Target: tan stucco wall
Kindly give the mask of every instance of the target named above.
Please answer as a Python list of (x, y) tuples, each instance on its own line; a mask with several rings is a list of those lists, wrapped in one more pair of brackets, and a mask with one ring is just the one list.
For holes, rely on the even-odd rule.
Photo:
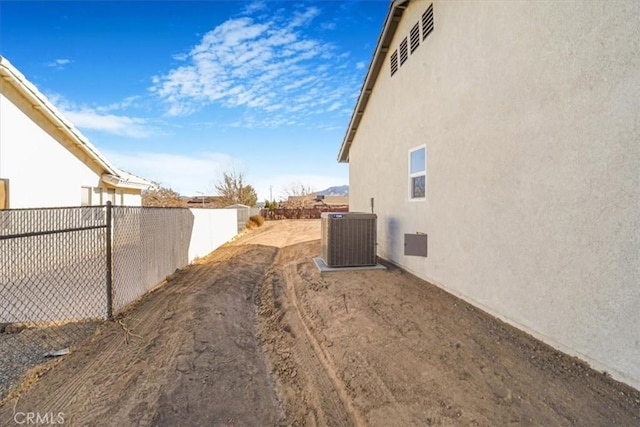
[[(370, 211), (370, 197), (375, 198), (379, 237), (379, 255), (522, 328), (549, 343), (638, 388), (640, 384), (640, 152), (640, 2), (438, 2), (434, 2), (435, 30), (392, 78), (387, 57), (350, 151), (350, 206), (353, 211)], [(422, 144), (427, 146), (427, 201), (408, 202), (408, 150)], [(403, 233), (428, 232), (430, 253), (427, 258), (403, 256)], [(395, 49), (431, 2), (413, 1), (406, 10), (389, 53)]]

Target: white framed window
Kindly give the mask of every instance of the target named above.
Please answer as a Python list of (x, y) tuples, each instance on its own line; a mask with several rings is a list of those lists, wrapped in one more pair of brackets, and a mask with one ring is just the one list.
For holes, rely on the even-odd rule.
[(426, 180), (427, 160), (426, 145), (423, 145), (410, 149), (408, 154), (409, 186), (409, 201), (422, 201), (426, 200)]

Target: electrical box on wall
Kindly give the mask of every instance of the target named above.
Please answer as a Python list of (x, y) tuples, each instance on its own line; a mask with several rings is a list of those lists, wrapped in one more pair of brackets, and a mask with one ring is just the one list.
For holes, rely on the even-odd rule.
[(427, 234), (417, 233), (419, 234), (405, 234), (404, 237), (405, 238), (404, 247), (405, 248), (404, 255), (411, 256), (418, 256), (427, 257), (428, 245), (428, 241)]

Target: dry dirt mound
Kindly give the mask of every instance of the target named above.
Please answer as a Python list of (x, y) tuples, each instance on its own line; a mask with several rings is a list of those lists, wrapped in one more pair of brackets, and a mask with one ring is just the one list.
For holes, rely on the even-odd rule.
[[(263, 246), (238, 246), (228, 245), (175, 275), (168, 284), (147, 297), (117, 323), (108, 323), (92, 340), (66, 357), (18, 399), (8, 400), (0, 410), (0, 426), (16, 425), (15, 413), (62, 414), (66, 425), (105, 425), (274, 425), (279, 418), (277, 399), (256, 337), (254, 293), (276, 253), (276, 248)], [(26, 421), (23, 415), (17, 421)]]
[(68, 425), (227, 425), (248, 426), (291, 425), (301, 426), (400, 425), (640, 425), (640, 393), (549, 347), (439, 289), (389, 265), (388, 271), (345, 272), (320, 275), (310, 259), (319, 253), (320, 221), (286, 221), (269, 223), (228, 244), (172, 277), (167, 284), (148, 296), (116, 323), (106, 323), (93, 339), (62, 359), (27, 391), (0, 406), (0, 425), (15, 425), (14, 412), (62, 413)]
[(262, 288), (259, 313), (261, 337), (272, 364), (288, 425), (507, 425), (640, 425), (640, 393), (593, 370), (580, 361), (559, 352), (443, 291), (393, 266), (386, 271), (348, 272), (320, 274), (310, 259), (320, 251), (319, 240), (286, 247), (279, 252)]

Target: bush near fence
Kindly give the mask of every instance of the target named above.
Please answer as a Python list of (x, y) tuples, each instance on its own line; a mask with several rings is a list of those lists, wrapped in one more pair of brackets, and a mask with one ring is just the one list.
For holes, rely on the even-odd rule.
[(342, 207), (305, 208), (288, 208), (266, 209), (261, 209), (260, 215), (267, 220), (298, 219), (320, 219), (323, 212), (349, 212), (349, 207)]

